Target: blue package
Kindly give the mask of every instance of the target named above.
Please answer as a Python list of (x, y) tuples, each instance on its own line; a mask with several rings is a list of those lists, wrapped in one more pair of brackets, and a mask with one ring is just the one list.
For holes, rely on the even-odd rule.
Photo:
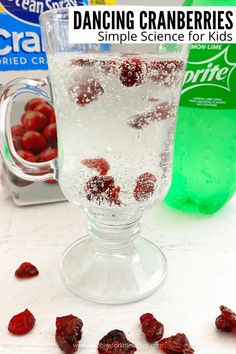
[[(0, 71), (39, 70), (46, 70), (48, 69), (46, 56), (41, 39), (39, 23), (39, 16), (41, 12), (61, 7), (88, 5), (88, 0), (0, 0)], [(106, 44), (101, 44), (90, 48), (90, 50), (101, 51), (110, 51), (110, 45)]]

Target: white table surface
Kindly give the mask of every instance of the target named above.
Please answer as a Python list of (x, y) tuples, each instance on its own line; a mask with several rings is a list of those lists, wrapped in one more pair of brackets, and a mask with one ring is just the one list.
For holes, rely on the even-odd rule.
[[(165, 326), (165, 337), (181, 332), (185, 332), (197, 354), (232, 354), (236, 352), (236, 336), (220, 333), (215, 329), (214, 320), (219, 313), (218, 306), (224, 304), (236, 310), (236, 199), (232, 200), (222, 211), (212, 217), (187, 216), (162, 205), (146, 213), (143, 219), (144, 226), (148, 232), (148, 237), (161, 246), (168, 259), (169, 265), (169, 274), (164, 286), (151, 297), (133, 304), (118, 306), (109, 306), (89, 303), (72, 294), (64, 285), (59, 275), (58, 264), (62, 253), (66, 246), (86, 233), (86, 220), (84, 212), (67, 203), (20, 208), (15, 206), (3, 196), (0, 199), (0, 275), (0, 354), (60, 354), (54, 339), (55, 317), (72, 313), (81, 317), (84, 323), (84, 332), (78, 353), (95, 354), (98, 341), (110, 330), (116, 328), (123, 329), (131, 341), (136, 344), (139, 353), (162, 353), (155, 348), (147, 345), (140, 329), (139, 316), (145, 312), (152, 312)], [(24, 310), (27, 307), (35, 316), (37, 321), (34, 330), (26, 336), (14, 337), (8, 333), (7, 326), (11, 316)], [(40, 276), (29, 280), (16, 280), (13, 273), (20, 263), (27, 260), (35, 264), (40, 269)]]

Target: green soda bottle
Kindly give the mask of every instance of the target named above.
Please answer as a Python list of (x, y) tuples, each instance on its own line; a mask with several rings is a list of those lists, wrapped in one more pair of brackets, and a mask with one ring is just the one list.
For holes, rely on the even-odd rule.
[[(192, 45), (186, 71), (179, 108), (176, 135), (172, 185), (165, 201), (171, 206), (177, 209), (205, 214), (212, 214), (221, 208), (233, 195), (236, 189), (236, 44), (203, 44), (199, 43)], [(236, 6), (236, 0), (185, 0), (184, 6)]]

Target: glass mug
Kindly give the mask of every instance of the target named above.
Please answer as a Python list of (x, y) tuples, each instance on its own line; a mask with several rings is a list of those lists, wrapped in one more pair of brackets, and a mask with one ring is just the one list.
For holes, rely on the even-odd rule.
[[(64, 194), (69, 201), (85, 209), (88, 216), (88, 236), (81, 238), (70, 246), (64, 253), (61, 263), (61, 272), (68, 287), (83, 298), (100, 303), (125, 303), (138, 300), (151, 294), (162, 284), (167, 272), (166, 258), (156, 245), (141, 236), (141, 226), (139, 221), (143, 211), (160, 202), (167, 193), (171, 180), (173, 144), (177, 109), (185, 67), (187, 48), (183, 45), (168, 46), (115, 44), (106, 52), (102, 50), (96, 52), (87, 46), (70, 44), (68, 38), (68, 9), (57, 9), (41, 14), (42, 34), (49, 64), (49, 78), (40, 80), (26, 78), (13, 80), (4, 87), (1, 97), (1, 154), (9, 170), (21, 178), (31, 181), (44, 181), (52, 178), (57, 179)], [(10, 115), (12, 102), (20, 95), (27, 92), (35, 93), (54, 105), (56, 111), (58, 135), (58, 159), (38, 164), (25, 161), (17, 155), (13, 145), (10, 130)], [(51, 90), (50, 98), (43, 90), (48, 84)]]

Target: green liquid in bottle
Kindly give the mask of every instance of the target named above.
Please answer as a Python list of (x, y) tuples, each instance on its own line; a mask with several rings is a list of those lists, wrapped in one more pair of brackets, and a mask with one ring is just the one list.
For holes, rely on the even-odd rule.
[[(171, 206), (181, 210), (206, 214), (212, 214), (221, 208), (233, 195), (236, 189), (236, 44), (213, 43), (209, 44), (196, 43), (192, 46), (188, 62), (178, 115), (173, 171), (173, 182), (165, 201)], [(185, 0), (184, 6), (236, 6), (236, 0)]]

